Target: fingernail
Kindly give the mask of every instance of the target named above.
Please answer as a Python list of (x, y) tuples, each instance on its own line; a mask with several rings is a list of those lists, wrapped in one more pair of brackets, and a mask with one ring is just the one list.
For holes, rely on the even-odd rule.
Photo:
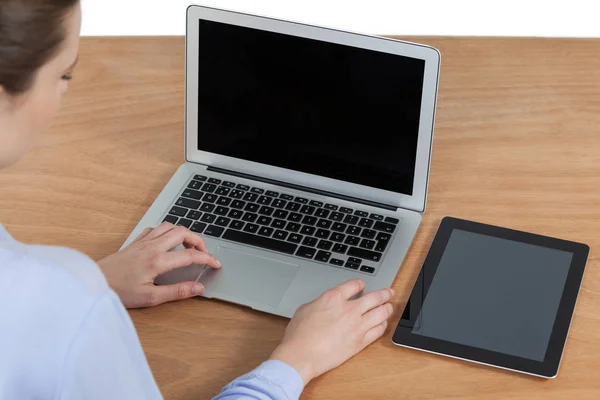
[(203, 289), (203, 286), (200, 284), (195, 284), (192, 288), (192, 294), (196, 295), (201, 293)]
[(390, 289), (392, 297), (393, 295), (394, 297), (395, 293), (394, 289)]
[(221, 262), (218, 260), (216, 260), (217, 265), (220, 267), (222, 266)]

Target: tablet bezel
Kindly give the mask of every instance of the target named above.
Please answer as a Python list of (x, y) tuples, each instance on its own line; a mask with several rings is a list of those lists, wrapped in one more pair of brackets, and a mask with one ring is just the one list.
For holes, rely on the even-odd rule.
[[(442, 220), (393, 336), (393, 343), (397, 345), (510, 370), (529, 374), (545, 378), (553, 378), (557, 375), (589, 253), (589, 246), (583, 244), (485, 224), (445, 216)], [(544, 361), (538, 361), (437, 339), (411, 333), (425, 297), (434, 277), (450, 237), (454, 229), (466, 231), (569, 252), (573, 254), (569, 270), (544, 359)]]

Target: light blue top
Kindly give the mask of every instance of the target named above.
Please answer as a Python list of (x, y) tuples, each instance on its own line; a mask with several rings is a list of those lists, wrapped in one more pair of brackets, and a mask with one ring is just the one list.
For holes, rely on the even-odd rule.
[[(109, 287), (102, 273), (93, 261), (81, 253), (65, 248), (28, 245), (17, 242), (0, 226), (0, 399), (99, 399), (163, 399), (154, 380), (130, 317), (117, 296)], [(298, 399), (303, 388), (303, 381), (295, 369), (281, 361), (267, 361), (250, 373), (231, 382), (215, 399), (266, 399), (287, 400)]]

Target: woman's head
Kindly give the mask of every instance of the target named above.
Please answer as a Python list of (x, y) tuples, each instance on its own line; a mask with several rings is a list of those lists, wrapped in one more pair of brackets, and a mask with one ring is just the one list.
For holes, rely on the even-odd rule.
[(17, 162), (33, 146), (38, 135), (50, 122), (59, 109), (61, 97), (66, 90), (72, 71), (77, 59), (81, 16), (79, 0), (0, 0), (0, 168)]

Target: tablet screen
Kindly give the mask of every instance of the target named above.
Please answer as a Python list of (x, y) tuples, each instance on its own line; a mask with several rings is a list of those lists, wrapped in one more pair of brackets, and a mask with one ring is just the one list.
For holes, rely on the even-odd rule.
[(544, 360), (553, 327), (574, 253), (476, 233), (453, 229), (434, 276), (428, 289), (412, 332), (419, 335), (538, 361)]

